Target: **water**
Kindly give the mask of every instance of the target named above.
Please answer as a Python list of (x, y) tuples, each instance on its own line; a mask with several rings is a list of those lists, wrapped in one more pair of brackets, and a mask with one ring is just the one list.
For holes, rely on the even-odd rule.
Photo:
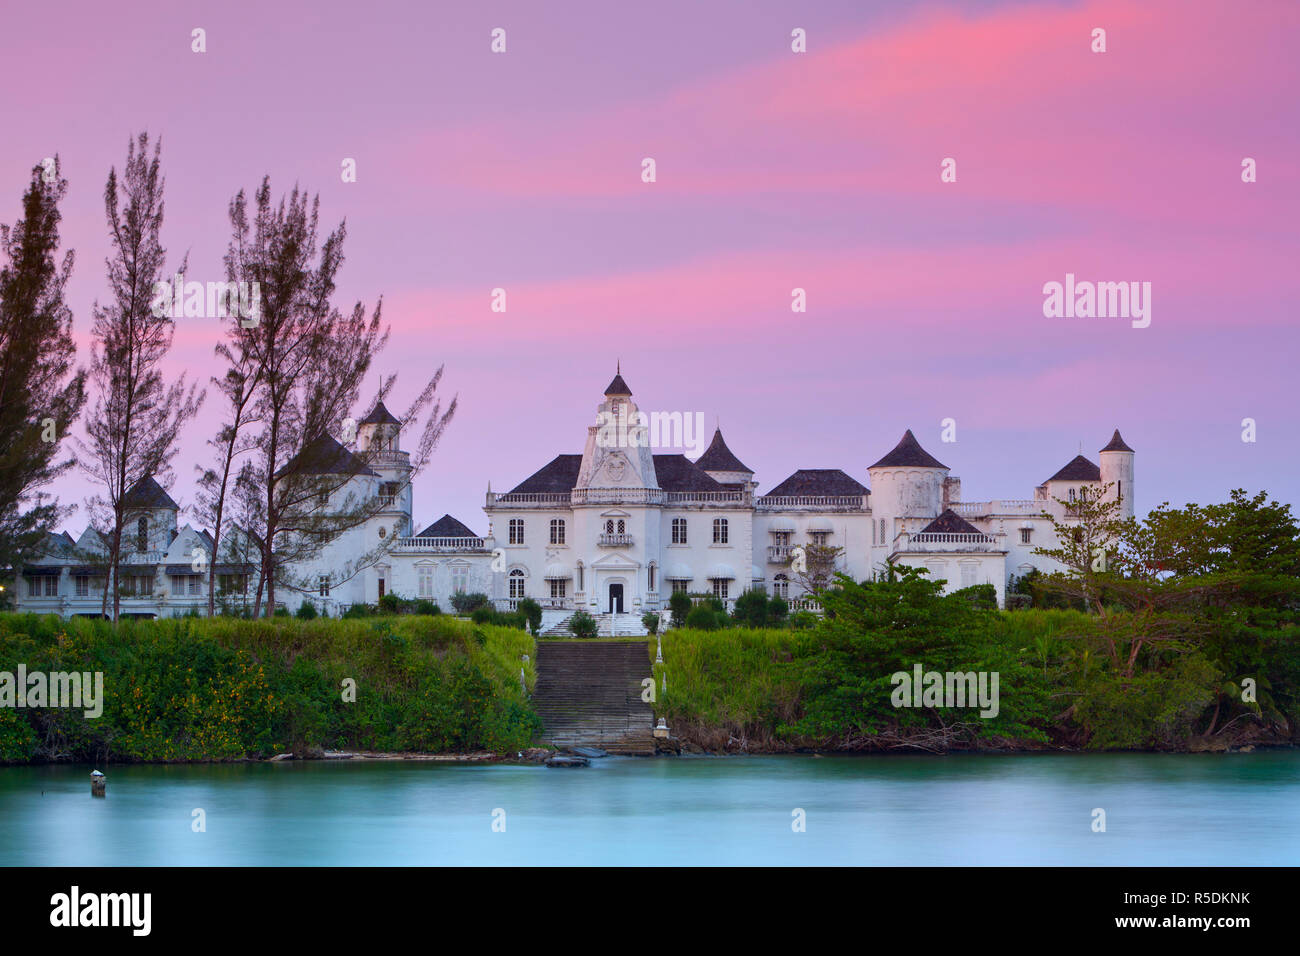
[[(90, 797), (89, 767), (0, 768), (0, 865), (511, 865), (548, 864), (1249, 865), (1300, 864), (1300, 751), (1223, 755), (1086, 755), (914, 757), (780, 757), (604, 758), (586, 769), (406, 762), (331, 762), (182, 766), (110, 766), (105, 799)], [(1106, 810), (1106, 833), (1091, 831), (1094, 807)], [(806, 833), (792, 832), (793, 809), (806, 811)], [(206, 812), (206, 833), (192, 831), (193, 809)], [(505, 832), (492, 832), (493, 810), (505, 810)]]

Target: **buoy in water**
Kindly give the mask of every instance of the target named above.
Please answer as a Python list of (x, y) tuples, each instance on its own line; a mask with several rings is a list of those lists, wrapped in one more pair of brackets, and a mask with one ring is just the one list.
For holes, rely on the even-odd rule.
[(106, 776), (98, 770), (94, 770), (91, 774), (91, 788), (92, 796), (106, 796)]

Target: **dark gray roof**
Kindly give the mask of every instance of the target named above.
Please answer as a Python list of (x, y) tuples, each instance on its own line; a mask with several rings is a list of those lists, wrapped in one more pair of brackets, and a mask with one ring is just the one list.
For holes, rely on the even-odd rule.
[(419, 533), (416, 537), (433, 537), (456, 538), (469, 537), (474, 538), (479, 537), (464, 524), (447, 513), (442, 517)]
[(870, 467), (893, 467), (904, 466), (913, 467), (944, 468), (948, 467), (941, 463), (922, 448), (909, 428), (895, 448)]
[(1120, 432), (1116, 429), (1108, 445), (1099, 450), (1102, 452), (1109, 452), (1116, 451), (1132, 453), (1134, 450), (1127, 445), (1120, 436)]
[(682, 454), (655, 454), (653, 458), (657, 481), (661, 490), (678, 492), (687, 491), (724, 491), (724, 487), (704, 471), (697, 463), (693, 463)]
[(1066, 480), (1071, 481), (1098, 481), (1101, 477), (1099, 466), (1091, 462), (1082, 455), (1078, 455), (1046, 481)]
[(131, 508), (165, 508), (178, 510), (178, 505), (156, 481), (152, 476), (146, 476), (138, 481), (123, 497), (122, 502), (124, 507)]
[(401, 424), (400, 420), (391, 414), (382, 401), (379, 401), (371, 411), (359, 424)]
[(537, 493), (563, 493), (571, 491), (575, 486), (581, 465), (582, 455), (564, 454), (558, 456), (542, 468), (511, 490), (510, 494)]
[(631, 395), (631, 391), (619, 372), (614, 378), (603, 394), (607, 396), (614, 395)]
[(753, 471), (739, 461), (727, 446), (719, 429), (717, 429), (709, 447), (695, 463), (698, 467), (707, 471), (734, 472), (744, 472), (752, 475)]
[(377, 476), (377, 473), (368, 468), (365, 463), (332, 437), (328, 435), (324, 435), (306, 444), (277, 474), (277, 476), (293, 471), (306, 475), (324, 475), (328, 474)]
[(768, 492), (762, 497), (777, 496), (852, 496), (869, 494), (868, 489), (840, 469), (800, 469)]
[(950, 508), (945, 510), (939, 516), (922, 529), (922, 534), (935, 533), (969, 534), (983, 534), (979, 529), (958, 515)]

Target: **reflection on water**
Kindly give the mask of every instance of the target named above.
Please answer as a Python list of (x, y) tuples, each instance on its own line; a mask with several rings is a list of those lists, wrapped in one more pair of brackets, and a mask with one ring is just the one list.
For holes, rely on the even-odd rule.
[[(91, 799), (88, 766), (0, 768), (0, 865), (210, 865), (811, 864), (1294, 865), (1300, 862), (1300, 751), (1221, 755), (1080, 755), (1076, 756), (608, 758), (578, 770), (401, 762), (349, 762), (109, 767), (107, 799)], [(1092, 832), (1093, 808), (1105, 809), (1107, 832)], [(205, 811), (206, 833), (192, 830), (195, 808)], [(795, 809), (806, 811), (806, 832), (792, 829)], [(504, 832), (494, 832), (493, 819), (504, 820)]]

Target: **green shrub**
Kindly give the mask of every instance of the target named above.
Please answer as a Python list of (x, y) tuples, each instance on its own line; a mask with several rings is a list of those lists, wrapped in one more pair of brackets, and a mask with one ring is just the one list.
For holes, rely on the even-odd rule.
[(312, 620), (317, 618), (317, 610), (313, 602), (306, 600), (299, 607), (296, 613), (296, 617), (301, 620)]
[(641, 619), (643, 625), (647, 630), (650, 636), (657, 636), (661, 618), (657, 613), (647, 611), (643, 614)]
[(672, 613), (672, 627), (682, 627), (692, 607), (690, 596), (685, 591), (673, 591), (669, 597), (669, 608)]
[(719, 613), (716, 609), (706, 604), (701, 604), (691, 608), (685, 619), (684, 626), (689, 629), (698, 630), (715, 630), (722, 626), (725, 626), (726, 618), (725, 612)]
[(424, 615), (426, 616), (437, 615), (441, 613), (440, 607), (434, 602), (427, 599), (421, 599), (416, 601), (414, 608), (414, 613), (418, 615)]
[(469, 614), (479, 608), (489, 605), (489, 599), (487, 595), (479, 592), (469, 593), (456, 592), (451, 598), (453, 609), (459, 614)]
[(408, 602), (395, 593), (390, 592), (380, 597), (378, 601), (379, 610), (383, 613), (390, 614), (398, 614), (404, 611)]
[(524, 616), (529, 632), (535, 636), (539, 633), (542, 617), (542, 608), (536, 600), (530, 597), (525, 597), (517, 602), (517, 611)]
[(596, 637), (598, 632), (598, 621), (585, 611), (579, 609), (570, 619), (568, 623), (569, 630), (578, 638), (590, 639)]

